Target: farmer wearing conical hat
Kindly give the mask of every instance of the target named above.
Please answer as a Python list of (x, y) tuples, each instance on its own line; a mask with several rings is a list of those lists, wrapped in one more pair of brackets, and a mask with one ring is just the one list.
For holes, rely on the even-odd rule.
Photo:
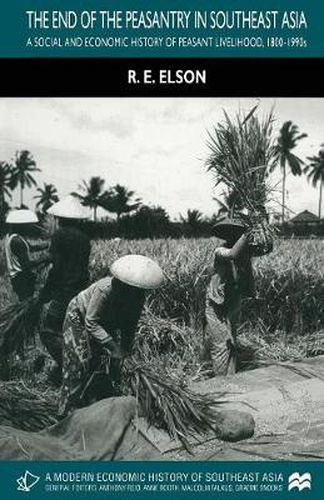
[(88, 266), (91, 247), (89, 238), (81, 229), (80, 221), (88, 219), (88, 211), (72, 196), (68, 196), (52, 206), (47, 212), (57, 218), (59, 227), (54, 233), (51, 239), (49, 252), (52, 265), (41, 296), (44, 306), (40, 338), (51, 356), (55, 361), (57, 365), (52, 374), (53, 382), (60, 383), (62, 364), (62, 330), (66, 309), (71, 299), (89, 285), (89, 275)]
[[(66, 313), (63, 330), (63, 382), (61, 390), (60, 411), (62, 416), (75, 408), (83, 406), (95, 400), (108, 396), (111, 391), (114, 365), (118, 365), (123, 358), (131, 352), (136, 328), (144, 305), (145, 295), (145, 290), (160, 288), (163, 281), (163, 273), (159, 266), (152, 260), (141, 255), (126, 255), (113, 263), (110, 269), (112, 277), (106, 277), (96, 282), (76, 296), (70, 303)], [(98, 386), (98, 377), (100, 382)]]
[(204, 337), (205, 341), (205, 353), (212, 364), (214, 375), (224, 375), (236, 373), (237, 357), (237, 344), (236, 339), (238, 326), (240, 322), (242, 299), (246, 297), (253, 297), (255, 292), (251, 256), (264, 255), (272, 250), (272, 242), (268, 241), (266, 246), (254, 245), (247, 233), (247, 226), (241, 218), (225, 218), (214, 226), (215, 235), (226, 242), (216, 249), (214, 259), (214, 273), (207, 289), (205, 315)]
[(48, 243), (46, 242), (35, 244), (26, 241), (26, 236), (33, 226), (39, 222), (35, 213), (28, 209), (14, 209), (8, 215), (6, 221), (8, 228), (8, 232), (5, 239), (5, 250), (7, 266), (11, 283), (14, 291), (21, 301), (27, 299), (33, 295), (35, 287), (36, 276), (33, 271), (36, 267), (40, 265), (44, 260), (40, 258), (36, 259), (31, 259), (31, 254), (44, 250), (48, 248)]

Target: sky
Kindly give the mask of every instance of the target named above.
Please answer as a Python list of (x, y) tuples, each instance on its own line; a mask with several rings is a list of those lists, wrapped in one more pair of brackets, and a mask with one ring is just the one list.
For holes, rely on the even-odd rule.
[[(258, 102), (260, 116), (266, 113), (273, 107), (276, 120), (274, 126), (276, 134), (285, 120), (291, 120), (309, 136), (301, 141), (295, 153), (303, 159), (316, 154), (324, 140), (324, 99), (310, 98), (269, 98), (265, 99), (211, 98), (60, 98), (0, 98), (0, 161), (10, 161), (18, 150), (27, 149), (32, 153), (41, 171), (34, 176), (41, 186), (44, 182), (55, 184), (60, 198), (77, 189), (83, 179), (87, 180), (92, 176), (99, 176), (105, 179), (107, 187), (120, 183), (135, 191), (145, 204), (164, 206), (173, 219), (185, 214), (188, 209), (198, 209), (205, 215), (211, 215), (219, 209), (212, 197), (221, 195), (222, 188), (215, 190), (212, 176), (206, 172), (205, 161), (208, 155), (207, 132), (224, 118), (223, 110), (233, 116), (238, 110), (247, 111)], [(306, 209), (318, 213), (318, 191), (308, 184), (305, 177), (300, 178), (289, 175), (287, 179), (287, 203), (292, 215)], [(33, 209), (35, 189), (26, 190), (25, 203)], [(273, 177), (273, 184), (280, 182), (280, 170)], [(275, 203), (273, 208), (280, 212), (280, 205)], [(13, 198), (18, 204), (18, 192)]]

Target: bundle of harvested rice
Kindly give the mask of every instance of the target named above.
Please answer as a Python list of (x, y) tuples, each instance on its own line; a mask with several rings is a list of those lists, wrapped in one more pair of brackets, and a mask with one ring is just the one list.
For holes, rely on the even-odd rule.
[[(221, 404), (214, 395), (200, 395), (191, 391), (185, 384), (175, 377), (165, 375), (155, 370), (146, 362), (136, 361), (133, 357), (124, 362), (124, 384), (136, 398), (141, 409), (150, 424), (166, 430), (172, 438), (178, 438), (189, 452), (191, 450), (187, 437), (207, 432), (211, 430), (216, 431), (216, 427), (218, 414), (215, 408)], [(225, 394), (219, 393), (219, 398)]]
[(37, 390), (27, 388), (23, 381), (12, 381), (8, 382), (0, 382), (0, 424), (12, 426), (16, 428), (28, 431), (37, 431), (42, 429), (57, 422), (57, 395), (54, 391), (48, 390), (41, 392)]
[[(273, 113), (271, 112), (261, 120), (255, 114), (258, 106), (256, 106), (245, 116), (239, 113), (232, 120), (224, 111), (225, 117), (224, 123), (219, 123), (209, 135), (208, 145), (210, 153), (206, 163), (208, 171), (212, 172), (215, 176), (216, 185), (221, 183), (225, 185), (230, 193), (234, 193), (237, 201), (236, 205), (247, 210), (248, 214), (244, 219), (248, 226), (248, 234), (252, 245), (256, 247), (264, 247), (263, 253), (269, 252), (269, 243), (272, 239), (273, 231), (267, 220), (265, 209), (265, 204), (270, 200), (270, 196), (273, 190), (268, 183), (269, 171), (277, 161), (277, 150), (272, 136)], [(235, 213), (235, 202), (233, 209)]]
[[(215, 408), (221, 404), (215, 396), (198, 394), (193, 392), (177, 377), (168, 376), (152, 368), (148, 362), (137, 361), (132, 357), (125, 361), (123, 368), (123, 384), (122, 393), (126, 395), (130, 393), (137, 398), (138, 412), (143, 414), (150, 424), (166, 430), (172, 438), (178, 438), (190, 452), (190, 446), (187, 437), (191, 436), (197, 439), (197, 434), (202, 434), (212, 430), (216, 432), (219, 414)], [(7, 425), (29, 431), (35, 431), (40, 430), (58, 421), (57, 392), (48, 389), (44, 392), (27, 388), (23, 381), (0, 382), (0, 424)], [(217, 395), (220, 399), (225, 394), (221, 393)]]
[(41, 305), (39, 294), (33, 297), (9, 306), (0, 313), (0, 350), (3, 355), (7, 355), (17, 350), (24, 345), (26, 341), (32, 337), (34, 333), (36, 325), (39, 320)]
[(253, 256), (260, 256), (265, 255), (269, 253), (273, 250), (273, 239), (277, 231), (275, 227), (269, 224), (265, 213), (254, 212), (249, 214), (248, 216), (241, 215), (247, 227), (247, 235), (251, 252)]

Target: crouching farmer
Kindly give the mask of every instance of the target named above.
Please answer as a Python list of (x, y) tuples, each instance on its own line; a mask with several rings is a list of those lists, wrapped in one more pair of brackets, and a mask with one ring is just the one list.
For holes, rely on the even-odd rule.
[[(119, 362), (126, 356), (131, 353), (136, 327), (144, 305), (146, 289), (154, 289), (160, 287), (163, 281), (163, 275), (159, 266), (149, 258), (139, 255), (127, 255), (114, 262), (110, 270), (113, 277), (106, 277), (96, 282), (73, 298), (67, 309), (63, 329), (63, 382), (61, 390), (60, 407), (60, 412), (63, 416), (76, 408), (87, 405), (97, 399), (108, 396), (110, 390), (108, 381), (112, 376), (112, 365)], [(95, 381), (96, 376), (104, 371), (109, 376), (105, 378), (106, 391), (101, 389), (94, 395), (90, 385)]]
[(272, 250), (272, 241), (267, 242), (267, 248), (252, 244), (247, 234), (245, 224), (239, 219), (226, 218), (215, 226), (215, 235), (225, 241), (224, 245), (216, 249), (214, 259), (214, 273), (207, 289), (206, 300), (204, 333), (205, 355), (212, 364), (214, 375), (226, 375), (235, 373), (237, 368), (237, 331), (240, 324), (241, 315), (242, 299), (246, 297), (253, 297), (255, 293), (254, 281), (251, 257), (263, 255)]

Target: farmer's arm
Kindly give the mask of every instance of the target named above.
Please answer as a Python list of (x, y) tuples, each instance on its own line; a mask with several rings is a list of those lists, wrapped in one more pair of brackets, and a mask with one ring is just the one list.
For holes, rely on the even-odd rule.
[(116, 345), (111, 334), (104, 329), (101, 324), (106, 314), (109, 314), (109, 307), (107, 299), (107, 294), (103, 291), (98, 288), (97, 287), (94, 291), (89, 303), (87, 309), (85, 320), (85, 326), (87, 331), (89, 335), (93, 338), (100, 344), (112, 350), (116, 347)]
[(28, 251), (26, 245), (20, 238), (21, 237), (14, 237), (11, 242), (10, 245), (11, 250), (13, 254), (17, 257), (21, 266), (22, 270), (28, 270), (31, 268), (31, 264), (28, 255)]
[(54, 271), (59, 273), (60, 272), (62, 257), (64, 260), (64, 251), (62, 252), (63, 245), (62, 244), (62, 236), (60, 232), (58, 231), (52, 236), (51, 241), (49, 247), (49, 258), (52, 263)]
[(61, 268), (60, 245), (60, 236), (54, 233), (51, 240), (48, 253), (44, 258), (44, 262), (52, 264), (47, 277), (46, 282), (41, 292), (41, 300), (45, 303), (52, 299), (52, 292), (57, 286), (57, 282), (59, 282), (61, 274)]
[(219, 247), (216, 251), (215, 254), (215, 258), (218, 258), (225, 261), (226, 260), (238, 260), (241, 256), (241, 255), (245, 253), (248, 247), (248, 239), (246, 235), (247, 234), (243, 234), (237, 241), (233, 246), (232, 248)]
[(48, 250), (49, 246), (49, 242), (40, 242), (40, 243), (33, 244), (35, 243), (29, 243), (29, 248), (31, 252), (39, 252), (44, 250)]
[(45, 254), (38, 258), (31, 261), (30, 262), (30, 266), (33, 268), (39, 267), (41, 265), (46, 264), (50, 264), (52, 260), (48, 252), (45, 253)]
[(224, 304), (225, 306), (225, 285), (221, 280), (219, 274), (214, 274), (211, 278), (207, 288), (206, 297), (206, 312), (211, 305), (213, 310), (213, 311), (217, 316), (220, 321), (224, 321), (225, 315)]
[(135, 308), (130, 305), (130, 309), (125, 320), (125, 324), (121, 331), (121, 348), (123, 353), (127, 355), (131, 353), (134, 341), (135, 335), (136, 330), (138, 323), (143, 307), (144, 301), (144, 297), (143, 300), (138, 303)]

